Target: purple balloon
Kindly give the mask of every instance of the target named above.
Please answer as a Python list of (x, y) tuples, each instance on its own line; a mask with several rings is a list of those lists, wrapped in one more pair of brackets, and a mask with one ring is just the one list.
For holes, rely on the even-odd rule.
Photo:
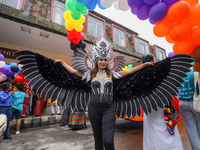
[(140, 6), (143, 2), (143, 0), (128, 0), (128, 5), (132, 8), (136, 8)]
[(0, 55), (0, 60), (1, 62), (4, 58), (4, 57), (1, 53)]
[(149, 19), (149, 22), (153, 25), (155, 25), (157, 23)]
[(137, 15), (137, 12), (138, 8), (131, 8), (131, 12), (135, 15)]
[(161, 0), (144, 0), (144, 2), (148, 5), (153, 5), (160, 1)]
[(174, 52), (170, 52), (168, 55), (168, 57), (170, 57), (176, 55)]
[(157, 3), (151, 7), (151, 9), (149, 11), (149, 16), (150, 20), (155, 21), (153, 22), (157, 22), (163, 19), (167, 14), (168, 10), (168, 6), (167, 4), (163, 2), (158, 2), (160, 3)]
[(15, 74), (15, 73), (10, 70), (6, 73), (4, 73), (8, 76), (11, 76)]
[(180, 0), (162, 0), (162, 2), (163, 2), (170, 6), (171, 5), (172, 5)]
[(10, 69), (6, 66), (2, 68), (0, 70), (2, 73), (7, 73), (9, 70)]
[(138, 7), (137, 13), (137, 17), (141, 20), (145, 20), (149, 18), (149, 11), (151, 7), (152, 6), (150, 6), (145, 3), (144, 3)]

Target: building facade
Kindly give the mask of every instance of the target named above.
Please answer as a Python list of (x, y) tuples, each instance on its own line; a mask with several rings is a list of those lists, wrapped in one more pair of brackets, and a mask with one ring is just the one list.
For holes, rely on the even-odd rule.
[[(63, 14), (66, 10), (64, 2), (66, 1), (64, 0), (0, 0), (0, 51), (5, 57), (5, 62), (8, 63), (13, 62), (17, 56), (16, 51), (24, 49), (28, 49), (37, 52), (53, 59), (61, 59), (70, 65), (72, 64), (71, 59), (72, 61), (73, 52), (70, 48), (70, 43), (67, 39), (67, 33), (64, 26), (65, 22), (63, 18)], [(83, 33), (85, 37), (84, 41), (88, 44), (87, 45), (86, 49), (89, 50), (91, 46), (98, 40), (103, 37), (107, 39), (111, 44), (113, 48), (113, 52), (110, 57), (120, 56), (124, 56), (126, 61), (126, 65), (131, 64), (135, 67), (141, 63), (141, 57), (145, 54), (153, 54), (159, 60), (163, 60), (166, 56), (166, 51), (162, 48), (155, 45), (150, 45), (148, 41), (144, 39), (140, 38), (138, 33), (94, 11), (92, 11), (85, 16), (86, 20), (84, 24), (84, 29)]]

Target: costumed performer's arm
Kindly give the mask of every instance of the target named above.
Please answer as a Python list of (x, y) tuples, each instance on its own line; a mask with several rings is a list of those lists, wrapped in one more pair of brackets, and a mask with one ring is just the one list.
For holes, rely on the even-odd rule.
[(67, 64), (62, 60), (55, 60), (54, 64), (55, 63), (60, 63), (60, 64), (64, 66), (62, 67), (64, 67), (71, 73), (77, 76), (82, 77), (84, 73), (77, 70), (73, 68)]
[(146, 62), (148, 63), (144, 63), (140, 65), (130, 69), (126, 71), (122, 71), (118, 72), (120, 73), (122, 77), (124, 77), (128, 75), (136, 72), (140, 70), (149, 65), (155, 65), (151, 62)]

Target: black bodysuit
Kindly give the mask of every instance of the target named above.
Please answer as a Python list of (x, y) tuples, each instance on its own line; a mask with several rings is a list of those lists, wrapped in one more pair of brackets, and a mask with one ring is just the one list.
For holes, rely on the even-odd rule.
[[(113, 91), (113, 84), (112, 80), (108, 79), (101, 83), (99, 79), (94, 79), (91, 84), (92, 88), (92, 95), (90, 99), (89, 108), (88, 112), (89, 114), (90, 121), (92, 126), (95, 140), (95, 150), (103, 150), (103, 146), (106, 150), (114, 150), (114, 135), (116, 118), (114, 106), (112, 101), (113, 99), (113, 95), (112, 97)], [(103, 86), (101, 84), (103, 83)], [(102, 88), (102, 86), (103, 87), (103, 91)]]

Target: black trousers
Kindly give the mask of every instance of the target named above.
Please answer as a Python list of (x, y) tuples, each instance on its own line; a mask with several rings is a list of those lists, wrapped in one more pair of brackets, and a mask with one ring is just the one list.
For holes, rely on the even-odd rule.
[(105, 150), (114, 150), (114, 136), (116, 120), (116, 117), (113, 104), (108, 104), (103, 96), (102, 102), (100, 102), (100, 96), (98, 95), (92, 95), (91, 98), (88, 111), (89, 118), (92, 126), (94, 135), (95, 143), (95, 150), (103, 150), (105, 147)]
[(62, 124), (66, 124), (67, 123), (68, 125), (69, 121), (69, 120), (71, 112), (71, 107), (69, 106), (65, 109), (64, 110), (62, 115), (61, 122)]

